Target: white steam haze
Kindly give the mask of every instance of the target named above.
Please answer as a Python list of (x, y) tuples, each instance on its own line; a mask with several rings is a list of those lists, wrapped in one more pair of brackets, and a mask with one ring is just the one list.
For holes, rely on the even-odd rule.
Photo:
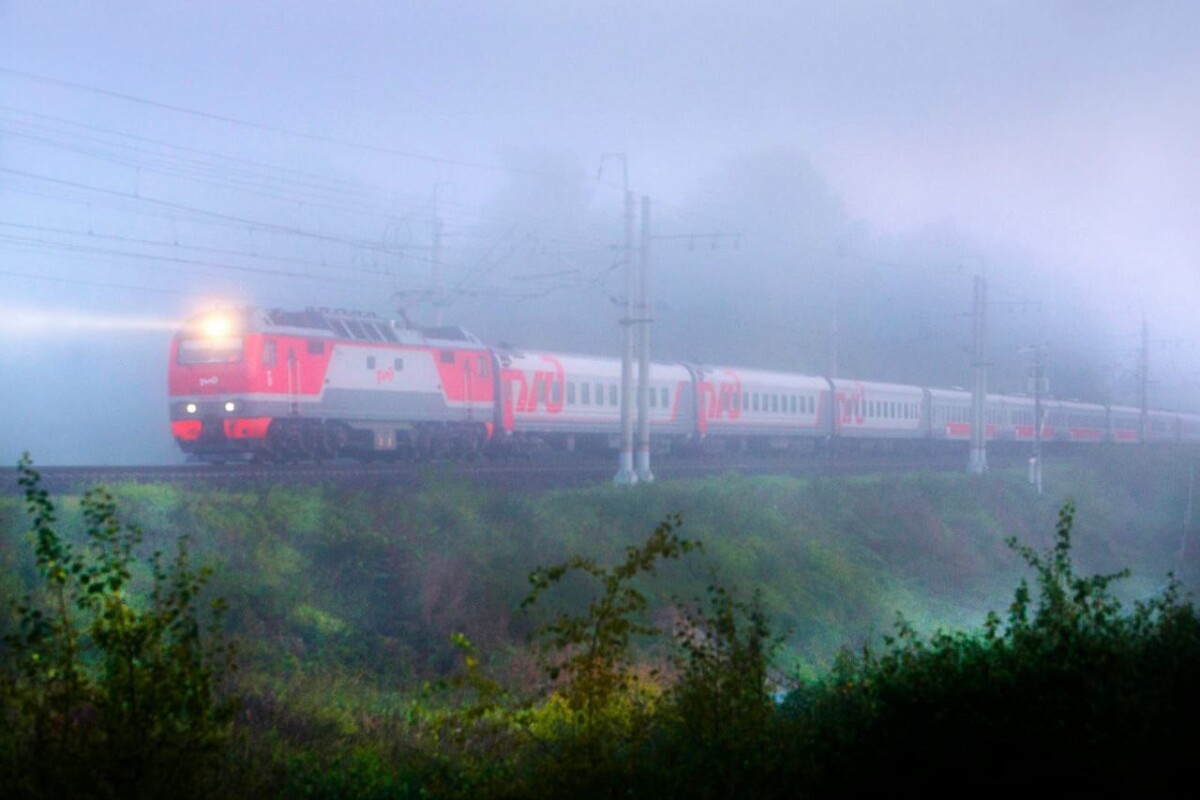
[(11, 463), (27, 448), (40, 463), (176, 462), (166, 416), (166, 351), (172, 322), (211, 304), (326, 305), (393, 313), (399, 291), (416, 317), (431, 319), (432, 220), (442, 220), (441, 313), (485, 338), (537, 347), (617, 354), (622, 161), (603, 154), (624, 154), (630, 188), (652, 201), (656, 357), (826, 372), (830, 318), (839, 319), (841, 374), (938, 385), (967, 384), (971, 275), (985, 270), (993, 297), (992, 389), (1021, 391), (1022, 344), (1048, 343), (1054, 389), (1094, 402), (1133, 402), (1135, 357), (1143, 313), (1150, 329), (1154, 405), (1200, 410), (1200, 47), (1200, 5), (1189, 2), (509, 2), (0, 2), (0, 463)]

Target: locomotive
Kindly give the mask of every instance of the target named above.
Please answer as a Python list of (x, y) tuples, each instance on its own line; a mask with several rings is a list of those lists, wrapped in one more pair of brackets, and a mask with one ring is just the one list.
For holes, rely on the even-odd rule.
[[(168, 382), (172, 435), (184, 453), (212, 462), (238, 458), (285, 461), (349, 456), (365, 458), (471, 457), (484, 453), (525, 452), (538, 448), (609, 450), (619, 444), (620, 359), (489, 346), (459, 327), (415, 327), (367, 313), (326, 309), (288, 310), (245, 308), (202, 314), (190, 319), (172, 339)], [(884, 444), (969, 442), (972, 433), (971, 394), (966, 391), (854, 380), (727, 366), (652, 362), (646, 390), (652, 446), (657, 450), (808, 450), (834, 443)], [(1043, 399), (1041, 420), (1036, 420), (1033, 398), (989, 393), (985, 402), (985, 436), (990, 443), (1032, 443), (1038, 424), (1045, 443), (1200, 443), (1200, 415), (1151, 410), (1144, 425), (1140, 409)]]

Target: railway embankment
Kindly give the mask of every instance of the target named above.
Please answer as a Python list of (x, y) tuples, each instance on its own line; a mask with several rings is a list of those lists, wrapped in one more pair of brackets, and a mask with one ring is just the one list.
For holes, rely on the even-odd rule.
[[(668, 568), (651, 586), (658, 609), (701, 594), (711, 579), (761, 594), (776, 629), (786, 633), (786, 656), (798, 665), (827, 666), (838, 649), (887, 634), (898, 611), (923, 629), (973, 625), (1005, 598), (1022, 569), (1021, 559), (1004, 543), (1009, 535), (1035, 547), (1049, 540), (1057, 511), (1069, 497), (1079, 506), (1074, 555), (1091, 572), (1129, 568), (1133, 573), (1120, 589), (1131, 599), (1155, 591), (1172, 571), (1190, 588), (1200, 586), (1200, 530), (1185, 525), (1193, 460), (1190, 454), (1121, 450), (1048, 468), (1045, 494), (1036, 496), (1019, 470), (1001, 470), (981, 480), (953, 473), (892, 473), (826, 477), (715, 477), (667, 482), (624, 490), (608, 487), (514, 493), (452, 478), (392, 489), (259, 484), (243, 490), (146, 483), (110, 486), (123, 516), (145, 530), (147, 547), (169, 550), (175, 538), (187, 536), (197, 558), (215, 569), (214, 590), (230, 600), (233, 631), (253, 633), (255, 653), (267, 659), (425, 676), (454, 661), (450, 635), (461, 631), (490, 650), (519, 651), (533, 622), (517, 612), (531, 569), (575, 555), (611, 561), (670, 513), (683, 516), (682, 536), (703, 544), (703, 554)], [(0, 497), (0, 589), (9, 600), (26, 590), (34, 576), (22, 500)], [(64, 527), (79, 535), (78, 496), (60, 497)]]

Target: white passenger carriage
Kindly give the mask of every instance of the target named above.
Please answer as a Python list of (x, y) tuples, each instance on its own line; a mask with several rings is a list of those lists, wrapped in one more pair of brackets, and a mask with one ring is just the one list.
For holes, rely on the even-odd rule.
[[(619, 359), (541, 352), (497, 351), (500, 385), (500, 430), (508, 436), (515, 438), (535, 436), (570, 449), (581, 443), (610, 448), (620, 432), (621, 364)], [(691, 373), (681, 364), (651, 363), (647, 402), (652, 437), (682, 441), (694, 433), (693, 412), (694, 398)], [(635, 399), (637, 390), (635, 369)]]
[(928, 389), (929, 422), (928, 427), (929, 438), (935, 441), (969, 441), (971, 437), (972, 397), (969, 392), (956, 389)]
[(914, 386), (841, 379), (832, 379), (835, 402), (833, 428), (836, 436), (848, 439), (920, 439), (926, 437), (928, 425), (925, 389)]
[(1072, 401), (1050, 401), (1042, 438), (1048, 441), (1080, 443), (1099, 443), (1108, 439), (1108, 417), (1106, 407)]
[(831, 385), (823, 378), (798, 374), (728, 367), (692, 367), (699, 400), (697, 422), (699, 436), (713, 440), (739, 437), (744, 441), (771, 442), (776, 445), (799, 439), (823, 439), (831, 436)]

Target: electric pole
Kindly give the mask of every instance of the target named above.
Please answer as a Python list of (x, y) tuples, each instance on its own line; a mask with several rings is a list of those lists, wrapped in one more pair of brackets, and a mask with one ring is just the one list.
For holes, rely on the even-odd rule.
[(1149, 345), (1148, 324), (1143, 311), (1141, 331), (1141, 346), (1139, 350), (1138, 383), (1140, 441), (1142, 445), (1146, 443), (1150, 434), (1149, 413)]
[(648, 196), (643, 195), (641, 199), (641, 221), (639, 251), (639, 272), (638, 301), (636, 310), (639, 339), (638, 393), (637, 398), (638, 415), (636, 463), (636, 479), (642, 482), (652, 482), (654, 478), (650, 466), (650, 422), (649, 418), (650, 366), (650, 329), (649, 264), (650, 222), (650, 201)]
[(838, 378), (839, 333), (840, 283), (844, 257), (844, 250), (839, 249), (831, 276), (831, 297), (828, 333), (827, 372), (830, 379)]
[(634, 196), (628, 187), (628, 160), (625, 154), (610, 153), (602, 155), (600, 171), (602, 173), (605, 159), (616, 158), (621, 159), (623, 170), (624, 221), (624, 243), (623, 256), (625, 271), (625, 313), (620, 323), (623, 328), (623, 345), (620, 405), (621, 437), (618, 466), (613, 482), (617, 485), (633, 485), (638, 481), (633, 462), (633, 381), (635, 293), (636, 288), (633, 257), (634, 213)]
[(986, 451), (985, 404), (987, 387), (986, 336), (986, 320), (987, 292), (986, 279), (982, 274), (974, 277), (973, 335), (973, 355), (972, 366), (974, 373), (972, 400), (972, 420), (970, 457), (967, 471), (972, 474), (981, 475), (987, 471)]
[(1034, 357), (1034, 364), (1029, 373), (1034, 403), (1033, 446), (1033, 453), (1030, 462), (1029, 482), (1036, 487), (1037, 494), (1042, 494), (1042, 438), (1043, 426), (1042, 397), (1047, 388), (1044, 375), (1045, 346), (1036, 346), (1030, 349)]
[(441, 284), (442, 277), (441, 272), (441, 264), (443, 222), (437, 214), (436, 199), (436, 191), (435, 198), (434, 216), (432, 230), (431, 253), (431, 274), (432, 296), (434, 308), (433, 322), (435, 326), (441, 326), (443, 322), (444, 300)]

